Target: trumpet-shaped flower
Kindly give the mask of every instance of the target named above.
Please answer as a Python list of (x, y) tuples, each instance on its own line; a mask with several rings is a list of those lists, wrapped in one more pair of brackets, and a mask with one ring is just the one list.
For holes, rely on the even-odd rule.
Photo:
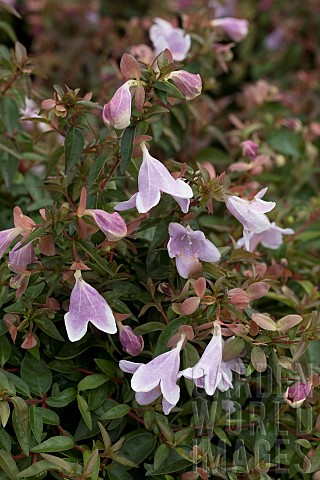
[(211, 21), (211, 26), (218, 27), (235, 42), (239, 42), (247, 36), (249, 28), (249, 24), (247, 20), (243, 19), (239, 19), (232, 17), (226, 17), (217, 19)]
[(104, 105), (102, 116), (104, 123), (108, 126), (112, 126), (116, 129), (123, 129), (129, 126), (131, 117), (131, 97), (130, 88), (137, 83), (135, 80), (128, 80), (117, 90), (112, 98), (108, 103)]
[(115, 210), (122, 211), (136, 207), (140, 213), (145, 213), (158, 204), (160, 200), (160, 193), (163, 192), (171, 195), (178, 203), (185, 214), (188, 211), (190, 199), (193, 195), (192, 188), (181, 179), (175, 180), (161, 162), (150, 155), (144, 143), (142, 143), (141, 147), (143, 154), (143, 159), (138, 176), (138, 193), (134, 194), (128, 201), (122, 202), (115, 206)]
[(27, 266), (27, 265), (36, 261), (36, 256), (35, 256), (33, 243), (31, 242), (24, 246), (21, 246), (21, 242), (18, 242), (12, 249), (9, 253), (9, 265), (17, 266), (24, 270)]
[(243, 226), (244, 230), (243, 234), (244, 238), (244, 243), (247, 250), (249, 250), (249, 237), (250, 233), (260, 233), (269, 229), (271, 225), (269, 220), (265, 213), (271, 211), (276, 206), (276, 202), (267, 202), (261, 199), (266, 194), (267, 187), (256, 194), (253, 200), (250, 201), (236, 196), (231, 196), (227, 198), (226, 203), (227, 208)]
[(200, 260), (208, 262), (216, 262), (220, 259), (221, 255), (219, 251), (212, 242), (206, 239), (202, 231), (193, 231), (189, 226), (185, 227), (177, 223), (169, 223), (169, 231), (170, 239), (167, 247), (170, 258), (176, 258), (176, 265), (179, 275), (184, 278), (188, 278), (191, 269), (199, 264)]
[(222, 393), (227, 390), (231, 387), (232, 389), (232, 384), (233, 376), (232, 371), (241, 374), (245, 374), (246, 369), (244, 364), (241, 358), (238, 357), (231, 360), (221, 362), (221, 379), (217, 387)]
[(232, 384), (227, 376), (221, 368), (222, 362), (222, 352), (223, 344), (220, 325), (216, 324), (214, 327), (212, 338), (204, 351), (202, 356), (196, 365), (185, 369), (179, 373), (179, 377), (184, 376), (185, 378), (193, 380), (196, 386), (204, 389), (208, 395), (213, 395), (216, 389), (220, 383), (223, 375), (224, 382), (232, 388)]
[[(290, 228), (281, 228), (276, 225), (275, 222), (272, 222), (269, 229), (260, 233), (255, 233), (251, 232), (248, 236), (248, 241), (246, 246), (248, 251), (253, 252), (257, 247), (260, 242), (265, 248), (275, 249), (279, 248), (283, 241), (283, 235), (290, 235), (294, 233), (294, 230)], [(237, 246), (241, 248), (246, 245), (245, 244), (244, 236), (237, 241)]]
[(89, 321), (101, 331), (112, 334), (116, 333), (117, 329), (114, 316), (106, 300), (99, 294), (97, 290), (84, 281), (81, 275), (81, 271), (77, 270), (74, 275), (76, 282), (71, 294), (70, 301), (69, 312), (64, 315), (65, 324), (69, 340), (73, 342), (80, 340), (85, 335)]
[(5, 252), (13, 241), (20, 235), (21, 235), (25, 238), (30, 234), (36, 225), (35, 224), (30, 217), (23, 215), (21, 208), (16, 206), (13, 211), (14, 215), (14, 223), (15, 227), (13, 228), (4, 230), (0, 232), (0, 260)]
[(84, 215), (88, 215), (92, 217), (99, 228), (106, 236), (109, 241), (117, 241), (126, 236), (127, 232), (127, 227), (125, 222), (119, 214), (115, 212), (111, 214), (99, 209), (87, 209), (84, 211)]
[(160, 18), (155, 18), (154, 22), (149, 31), (149, 35), (155, 50), (155, 55), (157, 55), (166, 49), (169, 49), (175, 61), (181, 61), (185, 59), (191, 47), (191, 39), (190, 35), (185, 33), (183, 29), (173, 27), (172, 24)]
[(178, 374), (180, 363), (180, 353), (184, 339), (184, 335), (178, 343), (176, 347), (171, 350), (156, 357), (147, 364), (130, 362), (122, 360), (119, 364), (120, 368), (125, 372), (132, 373), (131, 387), (136, 393), (136, 399), (139, 404), (144, 405), (148, 405), (158, 398), (162, 393), (163, 397), (162, 404), (165, 415), (169, 414), (172, 408), (176, 405), (179, 400), (180, 394), (180, 389), (177, 383)]

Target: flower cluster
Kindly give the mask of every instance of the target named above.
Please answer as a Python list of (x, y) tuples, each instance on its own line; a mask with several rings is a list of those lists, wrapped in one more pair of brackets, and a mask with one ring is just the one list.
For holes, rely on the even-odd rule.
[(203, 353), (197, 364), (192, 367), (179, 371), (180, 363), (180, 352), (183, 347), (186, 335), (182, 334), (176, 346), (170, 351), (162, 354), (151, 360), (148, 364), (136, 363), (124, 360), (120, 361), (119, 366), (124, 372), (133, 374), (131, 381), (131, 387), (136, 393), (135, 397), (137, 402), (141, 405), (148, 405), (152, 403), (162, 395), (163, 397), (162, 402), (164, 414), (168, 415), (174, 406), (178, 403), (180, 395), (180, 389), (176, 382), (182, 377), (193, 380), (196, 387), (205, 389), (206, 393), (211, 396), (215, 394), (216, 388), (223, 392), (233, 387), (232, 380), (232, 370), (243, 375), (245, 372), (245, 368), (241, 358), (236, 358), (225, 362), (222, 360), (223, 342), (220, 326), (215, 323), (212, 333), (212, 338)]

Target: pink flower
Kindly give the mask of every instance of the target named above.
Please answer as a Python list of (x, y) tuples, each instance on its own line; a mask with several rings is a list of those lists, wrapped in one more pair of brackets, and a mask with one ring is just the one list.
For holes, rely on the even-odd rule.
[(9, 266), (14, 265), (12, 266), (17, 266), (22, 269), (26, 269), (27, 265), (36, 262), (36, 257), (34, 251), (34, 247), (32, 242), (30, 242), (24, 246), (21, 246), (21, 242), (18, 242), (12, 249), (9, 253)]
[(181, 61), (185, 59), (191, 47), (191, 39), (190, 35), (185, 33), (182, 29), (173, 27), (172, 24), (160, 18), (155, 18), (154, 22), (149, 31), (149, 35), (154, 47), (156, 56), (166, 49), (169, 49), (175, 61)]
[(311, 391), (312, 385), (312, 381), (305, 382), (307, 383), (297, 382), (295, 383), (289, 387), (287, 389), (284, 395), (284, 398), (289, 405), (293, 408), (297, 408), (300, 407), (310, 393)]
[(97, 290), (84, 281), (81, 275), (81, 271), (76, 270), (74, 274), (76, 281), (75, 285), (71, 293), (70, 301), (69, 312), (64, 315), (65, 324), (69, 340), (73, 342), (80, 340), (85, 335), (89, 321), (97, 328), (102, 331), (111, 334), (116, 333), (117, 329), (114, 316), (106, 300), (99, 294)]
[(241, 143), (242, 151), (242, 155), (253, 159), (257, 156), (259, 146), (254, 142), (250, 140), (247, 140)]
[(99, 228), (106, 236), (109, 241), (117, 241), (126, 236), (127, 232), (127, 227), (125, 222), (119, 214), (115, 212), (111, 214), (99, 209), (85, 209), (84, 214), (92, 217)]
[(236, 372), (236, 373), (244, 375), (246, 371), (246, 369), (241, 358), (238, 357), (228, 361), (221, 361), (221, 379), (217, 387), (221, 392), (227, 391), (230, 387), (233, 388), (232, 385), (233, 376), (232, 371)]
[(170, 239), (167, 247), (170, 258), (176, 258), (176, 265), (179, 275), (183, 278), (188, 278), (191, 268), (200, 264), (200, 260), (208, 262), (216, 262), (220, 259), (221, 255), (219, 251), (212, 242), (206, 239), (202, 231), (193, 231), (189, 226), (185, 227), (177, 223), (169, 223), (169, 231)]
[(16, 206), (13, 211), (14, 213), (14, 223), (15, 227), (13, 228), (4, 230), (0, 232), (0, 260), (5, 252), (14, 240), (21, 234), (25, 239), (29, 235), (36, 226), (30, 217), (23, 215), (20, 207)]
[(210, 22), (213, 27), (218, 27), (235, 42), (239, 42), (245, 38), (248, 34), (249, 24), (247, 20), (230, 17), (226, 17), (222, 18), (216, 19)]
[(140, 213), (145, 213), (158, 204), (160, 200), (161, 192), (169, 194), (178, 202), (183, 212), (186, 213), (189, 207), (190, 199), (193, 195), (192, 188), (181, 179), (175, 180), (161, 162), (150, 155), (144, 143), (142, 143), (141, 147), (143, 154), (143, 159), (138, 176), (138, 193), (134, 194), (128, 201), (122, 202), (115, 206), (115, 210), (122, 211), (136, 207)]
[(192, 74), (183, 70), (178, 70), (171, 73), (168, 78), (172, 79), (176, 86), (185, 97), (188, 100), (190, 100), (201, 94), (202, 88), (202, 82), (201, 78), (199, 74)]
[(283, 235), (290, 235), (294, 233), (294, 230), (290, 228), (281, 228), (276, 225), (275, 222), (272, 222), (269, 229), (260, 233), (255, 233), (251, 232), (248, 236), (247, 245), (245, 245), (244, 237), (240, 238), (237, 242), (237, 246), (241, 248), (245, 246), (248, 251), (254, 252), (260, 242), (265, 248), (275, 249), (279, 248), (283, 241)]
[(244, 243), (247, 250), (249, 250), (249, 237), (251, 233), (260, 233), (269, 229), (271, 225), (269, 220), (265, 213), (271, 211), (276, 206), (276, 202), (267, 202), (260, 199), (266, 194), (267, 187), (256, 194), (253, 200), (250, 201), (236, 196), (231, 196), (227, 198), (226, 203), (227, 208), (244, 227), (243, 235), (244, 237)]
[(221, 369), (222, 361), (222, 352), (223, 342), (221, 334), (221, 329), (219, 325), (215, 324), (212, 338), (203, 353), (202, 356), (196, 365), (185, 369), (179, 373), (179, 377), (183, 376), (188, 379), (193, 380), (196, 386), (200, 388), (204, 388), (208, 396), (209, 395), (213, 395), (215, 391), (222, 379), (222, 374), (225, 382), (232, 388), (232, 384), (228, 378), (228, 376), (223, 373)]
[(125, 352), (133, 356), (139, 355), (142, 351), (144, 347), (144, 342), (142, 336), (135, 333), (130, 326), (126, 325), (122, 325), (120, 321), (118, 325), (119, 327), (119, 339), (123, 349)]
[(102, 117), (104, 122), (107, 126), (112, 126), (116, 129), (124, 129), (130, 125), (131, 113), (131, 96), (130, 89), (132, 86), (137, 84), (136, 80), (128, 80), (118, 89), (112, 98), (108, 103), (104, 105)]
[(136, 401), (141, 405), (148, 405), (158, 398), (162, 393), (163, 397), (162, 403), (164, 414), (167, 416), (179, 400), (180, 394), (180, 389), (176, 382), (177, 382), (180, 363), (180, 353), (184, 340), (184, 336), (182, 336), (176, 347), (171, 350), (156, 357), (147, 364), (137, 363), (121, 360), (119, 364), (122, 371), (133, 374), (131, 382), (131, 387), (136, 393)]

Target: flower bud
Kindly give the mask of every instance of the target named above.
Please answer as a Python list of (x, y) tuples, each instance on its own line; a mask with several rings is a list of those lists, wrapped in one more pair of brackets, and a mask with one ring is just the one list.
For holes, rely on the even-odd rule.
[(124, 351), (129, 354), (133, 356), (139, 355), (142, 351), (144, 347), (143, 337), (133, 332), (132, 328), (129, 326), (124, 326), (119, 322), (118, 326), (120, 331), (119, 336), (120, 342)]
[(130, 125), (131, 113), (131, 98), (130, 87), (137, 83), (133, 80), (128, 80), (118, 89), (112, 98), (108, 103), (104, 105), (102, 117), (104, 122), (107, 126), (112, 126), (116, 129), (124, 129)]
[(284, 395), (285, 400), (292, 408), (296, 408), (300, 407), (309, 394), (311, 390), (312, 383), (313, 382), (309, 381), (305, 383), (305, 384), (301, 382), (297, 382), (292, 385), (288, 387)]
[(179, 70), (177, 71), (173, 71), (168, 78), (172, 79), (176, 86), (185, 97), (188, 100), (190, 100), (201, 94), (202, 88), (202, 82), (201, 78), (199, 74), (192, 74), (183, 70)]
[(242, 151), (242, 155), (253, 159), (257, 156), (259, 146), (254, 142), (250, 140), (248, 140), (241, 143)]

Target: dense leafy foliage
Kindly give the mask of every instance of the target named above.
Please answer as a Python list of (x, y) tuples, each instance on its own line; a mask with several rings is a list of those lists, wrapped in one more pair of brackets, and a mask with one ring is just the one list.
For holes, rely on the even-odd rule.
[[(146, 478), (158, 480), (227, 479), (313, 479), (320, 472), (319, 355), (320, 202), (319, 183), (320, 124), (317, 120), (319, 15), (316, 1), (275, 2), (271, 0), (231, 2), (196, 1), (155, 2), (81, 2), (50, 0), (37, 5), (30, 1), (0, 2), (0, 256), (0, 480), (55, 478), (127, 480)], [(165, 18), (153, 41), (172, 27), (183, 47), (155, 52), (147, 34), (156, 17)], [(248, 19), (242, 23), (223, 24), (220, 17)], [(123, 203), (136, 194), (130, 209)], [(223, 367), (227, 378), (216, 380)], [(268, 187), (263, 201), (258, 193)]]

